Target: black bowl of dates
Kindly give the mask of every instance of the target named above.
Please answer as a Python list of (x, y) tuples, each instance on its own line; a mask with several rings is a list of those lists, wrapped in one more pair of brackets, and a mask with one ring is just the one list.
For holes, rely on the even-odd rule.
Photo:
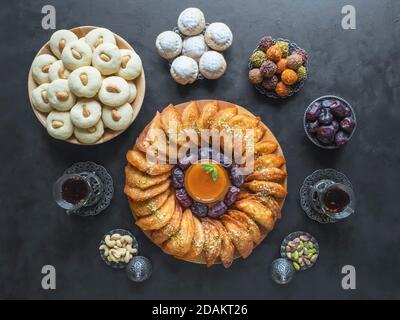
[(307, 108), (304, 115), (304, 128), (307, 136), (313, 143), (319, 147), (327, 149), (336, 149), (348, 143), (355, 132), (356, 126), (356, 116), (353, 108), (346, 100), (340, 97), (331, 95), (327, 95), (318, 98), (311, 103)]

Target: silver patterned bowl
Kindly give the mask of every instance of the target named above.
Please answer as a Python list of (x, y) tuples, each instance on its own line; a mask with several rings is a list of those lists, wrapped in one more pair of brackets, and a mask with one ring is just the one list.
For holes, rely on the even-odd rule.
[[(291, 241), (303, 235), (307, 236), (311, 239), (310, 240), (316, 249), (318, 253), (318, 257), (319, 259), (320, 252), (319, 245), (316, 239), (310, 234), (306, 232), (302, 231), (297, 231), (292, 233), (285, 237), (283, 241), (282, 241), (280, 253), (282, 258), (287, 258), (286, 251), (286, 247), (290, 241)], [(315, 262), (309, 265), (305, 265), (301, 267), (299, 271), (303, 271), (308, 269), (315, 265), (317, 261), (317, 259)]]
[(308, 121), (306, 117), (306, 114), (309, 108), (316, 102), (321, 101), (327, 99), (333, 99), (341, 101), (341, 102), (351, 110), (351, 117), (354, 121), (355, 122), (355, 126), (352, 132), (349, 137), (349, 141), (346, 144), (350, 141), (356, 130), (357, 125), (357, 121), (354, 109), (348, 101), (341, 97), (333, 95), (326, 95), (319, 97), (310, 103), (307, 107), (304, 113), (303, 122), (304, 132), (305, 130), (306, 135), (312, 143), (321, 148), (326, 149), (336, 149), (341, 147), (342, 146), (332, 145), (325, 145), (320, 142), (319, 141), (314, 134), (309, 133), (307, 129), (307, 123)]
[[(128, 235), (133, 239), (132, 245), (132, 249), (133, 248), (138, 250), (138, 243), (136, 239), (133, 235), (133, 234), (128, 231), (124, 229), (113, 229), (115, 230), (111, 230), (105, 234), (100, 242), (99, 247), (102, 245), (105, 245), (105, 237), (108, 235), (116, 234), (117, 233), (123, 236)], [(106, 264), (108, 266), (114, 269), (124, 269), (127, 265), (127, 263), (122, 262), (118, 263), (111, 261), (109, 261), (105, 255), (103, 250), (99, 250), (101, 258)], [(135, 255), (137, 255), (139, 251), (137, 251)]]
[[(282, 97), (276, 94), (275, 91), (266, 90), (261, 84), (255, 85), (254, 86), (257, 91), (262, 94), (270, 98), (277, 99), (284, 99), (288, 98), (292, 96), (301, 90), (309, 76), (309, 66), (308, 68), (309, 62), (309, 56), (307, 60), (304, 64), (303, 64), (307, 71), (307, 74), (305, 78), (299, 82), (291, 86), (291, 92), (288, 96)], [(278, 39), (273, 39), (275, 42), (280, 41), (288, 42), (289, 44), (289, 51), (288, 55), (289, 55), (295, 51), (303, 48), (299, 47), (296, 43), (289, 41), (291, 40), (280, 38), (276, 38)], [(256, 67), (254, 66), (253, 66), (251, 62), (250, 63), (249, 61), (248, 66), (249, 71), (254, 68)], [(261, 50), (258, 46), (256, 49), (254, 49), (252, 53), (257, 52), (255, 51)]]

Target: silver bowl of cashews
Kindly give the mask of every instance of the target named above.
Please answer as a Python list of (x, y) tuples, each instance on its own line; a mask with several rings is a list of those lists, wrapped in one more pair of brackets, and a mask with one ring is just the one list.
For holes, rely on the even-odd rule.
[(128, 231), (123, 229), (115, 229), (106, 233), (103, 237), (100, 243), (99, 247), (100, 255), (103, 261), (110, 267), (117, 269), (121, 269), (125, 268), (127, 264), (131, 261), (134, 256), (138, 254), (138, 244), (135, 237)]

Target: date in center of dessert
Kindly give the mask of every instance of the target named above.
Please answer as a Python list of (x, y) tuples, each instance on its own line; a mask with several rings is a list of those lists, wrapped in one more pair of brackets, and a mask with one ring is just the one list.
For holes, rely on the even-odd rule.
[(202, 160), (190, 166), (187, 171), (185, 177), (185, 187), (188, 193), (195, 201), (207, 204), (222, 200), (227, 192), (230, 185), (230, 181), (228, 173), (221, 165), (211, 160)]

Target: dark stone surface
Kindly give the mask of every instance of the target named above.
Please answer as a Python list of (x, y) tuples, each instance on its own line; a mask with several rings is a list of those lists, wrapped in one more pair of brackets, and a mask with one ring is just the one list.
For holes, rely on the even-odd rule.
[[(0, 13), (1, 66), (0, 81), (1, 178), (0, 191), (0, 298), (113, 298), (140, 299), (165, 298), (176, 299), (253, 298), (257, 299), (330, 298), (350, 299), (359, 298), (400, 298), (399, 284), (400, 280), (398, 186), (400, 180), (399, 111), (400, 85), (399, 67), (400, 5), (398, 1), (351, 0), (357, 11), (357, 30), (342, 30), (341, 25), (341, 8), (350, 1), (262, 1), (158, 1), (154, 0), (40, 1), (21, 1), (2, 2)], [(211, 269), (177, 260), (164, 254), (135, 227), (123, 192), (125, 153), (155, 112), (168, 104), (203, 98), (225, 99), (247, 107), (267, 123), (281, 142), (288, 162), (289, 182), (289, 195), (283, 212), (284, 218), (270, 235), (248, 259), (236, 261), (228, 271), (217, 265)], [(112, 142), (93, 147), (74, 146), (51, 139), (32, 113), (27, 96), (27, 74), (34, 55), (53, 32), (41, 29), (41, 7), (50, 2), (57, 7), (57, 28), (69, 28), (80, 25), (104, 26), (121, 35), (133, 45), (142, 58), (146, 74), (147, 90), (142, 112), (129, 130)], [(200, 81), (189, 87), (178, 86), (169, 76), (167, 63), (158, 56), (153, 44), (159, 32), (175, 27), (179, 12), (189, 6), (198, 6), (204, 11), (207, 21), (222, 21), (228, 23), (234, 34), (234, 43), (226, 54), (228, 69), (225, 77), (215, 82)], [(300, 93), (285, 102), (268, 100), (256, 92), (247, 81), (247, 58), (264, 33), (290, 39), (310, 52), (310, 78)], [(105, 213), (95, 218), (70, 218), (53, 203), (51, 195), (52, 184), (69, 164), (90, 159), (105, 166), (115, 179), (115, 197)], [(357, 212), (347, 220), (334, 225), (320, 225), (308, 219), (300, 209), (298, 191), (304, 178), (314, 170), (332, 166), (345, 173), (353, 182), (358, 202)], [(319, 150), (306, 139), (302, 125), (302, 116), (307, 103), (324, 94), (336, 94), (350, 101), (357, 112), (358, 130), (349, 145), (338, 151)], [(100, 239), (105, 232), (118, 227), (130, 229), (140, 242), (140, 253), (152, 259), (154, 270), (151, 280), (141, 284), (129, 282), (125, 273), (110, 269), (101, 261), (97, 248)], [(320, 259), (314, 268), (298, 275), (289, 286), (278, 286), (271, 281), (268, 268), (273, 259), (279, 257), (279, 245), (284, 236), (295, 230), (308, 231), (318, 239), (321, 249)], [(57, 290), (44, 292), (41, 287), (41, 267), (48, 263), (57, 268)], [(357, 268), (357, 290), (346, 291), (341, 288), (341, 267), (349, 263)]]

